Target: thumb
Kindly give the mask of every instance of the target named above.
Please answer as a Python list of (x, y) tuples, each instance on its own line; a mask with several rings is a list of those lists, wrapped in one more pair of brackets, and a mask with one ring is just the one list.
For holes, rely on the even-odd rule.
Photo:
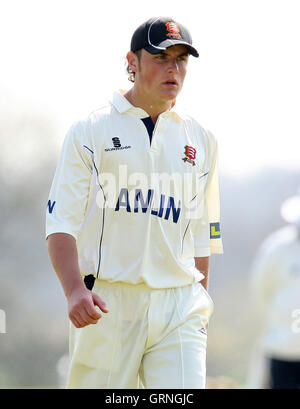
[(94, 305), (99, 307), (101, 311), (105, 313), (109, 312), (107, 308), (106, 304), (97, 294), (93, 293), (92, 292), (92, 296), (94, 304)]

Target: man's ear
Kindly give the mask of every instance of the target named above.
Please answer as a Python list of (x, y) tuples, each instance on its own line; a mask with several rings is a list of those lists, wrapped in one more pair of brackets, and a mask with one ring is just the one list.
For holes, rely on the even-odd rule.
[(139, 63), (138, 58), (136, 54), (130, 51), (130, 52), (127, 53), (126, 58), (128, 62), (129, 67), (131, 68), (132, 72), (136, 73), (138, 71)]

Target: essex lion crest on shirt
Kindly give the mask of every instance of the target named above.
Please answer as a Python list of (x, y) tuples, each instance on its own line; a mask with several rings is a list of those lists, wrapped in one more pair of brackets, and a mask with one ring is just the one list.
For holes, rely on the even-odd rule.
[(188, 162), (191, 163), (194, 167), (196, 163), (195, 164), (196, 153), (196, 149), (191, 146), (185, 145), (185, 153), (184, 151), (185, 157), (181, 159), (185, 162)]

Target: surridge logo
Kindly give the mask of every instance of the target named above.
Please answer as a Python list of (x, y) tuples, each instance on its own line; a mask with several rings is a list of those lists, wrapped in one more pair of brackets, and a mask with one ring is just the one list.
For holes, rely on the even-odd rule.
[(131, 146), (122, 146), (120, 140), (120, 138), (118, 137), (114, 137), (112, 138), (113, 146), (115, 147), (111, 148), (107, 148), (105, 149), (106, 153), (108, 151), (120, 150), (127, 149), (131, 148)]

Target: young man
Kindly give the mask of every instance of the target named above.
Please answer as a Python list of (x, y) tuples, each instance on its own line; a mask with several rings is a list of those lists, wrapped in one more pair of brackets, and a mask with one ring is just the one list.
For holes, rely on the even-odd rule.
[(195, 120), (176, 111), (174, 107), (176, 98), (182, 88), (187, 69), (189, 54), (199, 57), (187, 29), (170, 18), (151, 18), (133, 33), (130, 51), (127, 55), (129, 70), (134, 77), (134, 85), (127, 93), (116, 92), (111, 103), (73, 126), (66, 137), (50, 194), (47, 213), (47, 239), (50, 258), (66, 295), (70, 320), (70, 368), (68, 382), (69, 388), (136, 388), (139, 380), (145, 388), (204, 388), (206, 372), (206, 327), (214, 305), (207, 292), (210, 253), (223, 253), (219, 225), (219, 200), (216, 141), (213, 136), (202, 128)]

